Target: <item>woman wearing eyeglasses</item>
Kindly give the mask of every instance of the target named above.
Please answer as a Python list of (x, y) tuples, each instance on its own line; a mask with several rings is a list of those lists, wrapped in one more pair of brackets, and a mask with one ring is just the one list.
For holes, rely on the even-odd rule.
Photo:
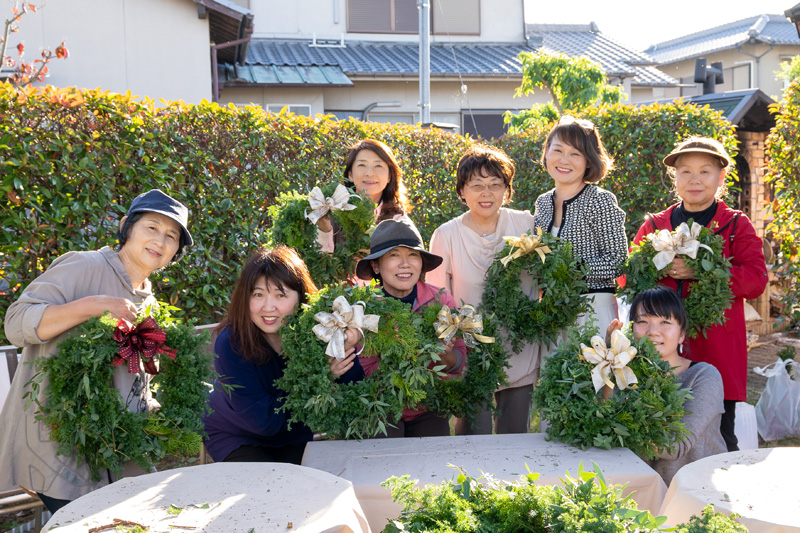
[[(505, 245), (504, 236), (518, 236), (534, 229), (534, 219), (530, 212), (510, 209), (502, 206), (511, 200), (513, 193), (512, 183), (515, 172), (514, 164), (502, 151), (486, 146), (471, 147), (458, 162), (456, 190), (460, 199), (468, 208), (467, 212), (437, 228), (431, 237), (430, 246), (431, 253), (442, 257), (442, 264), (427, 274), (427, 282), (447, 289), (457, 302), (479, 306), (485, 287), (485, 275), (495, 256)], [(512, 353), (507, 371), (509, 385), (496, 390), (495, 399), (500, 415), (495, 420), (495, 433), (526, 433), (530, 425), (531, 393), (539, 371), (539, 345), (527, 344), (517, 353)], [(484, 407), (474, 420), (456, 419), (455, 434), (492, 434), (492, 417), (488, 407)], [(522, 279), (522, 288), (531, 298), (537, 291), (530, 276)]]
[[(575, 254), (591, 268), (586, 280), (589, 287), (589, 298), (599, 331), (605, 332), (610, 322), (618, 318), (615, 279), (621, 274), (620, 267), (627, 259), (628, 243), (624, 225), (626, 216), (619, 207), (614, 194), (595, 185), (613, 169), (613, 160), (607, 153), (596, 127), (589, 121), (564, 115), (547, 136), (541, 161), (554, 181), (555, 188), (537, 197), (534, 216), (536, 225), (573, 244)], [(585, 323), (590, 317), (580, 316), (577, 323)]]

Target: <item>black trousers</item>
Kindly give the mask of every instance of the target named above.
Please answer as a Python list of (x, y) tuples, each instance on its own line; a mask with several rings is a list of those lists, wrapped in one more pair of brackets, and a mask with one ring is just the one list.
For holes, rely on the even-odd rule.
[(735, 427), (736, 400), (724, 400), (724, 412), (721, 419), (720, 430), (729, 452), (739, 450), (737, 438), (734, 431)]
[(306, 444), (272, 448), (260, 446), (246, 445), (239, 447), (228, 455), (223, 462), (269, 462), (290, 463), (300, 465)]
[(37, 492), (37, 494), (47, 509), (50, 513), (55, 514), (56, 511), (70, 503), (73, 500), (68, 500), (52, 498), (41, 493)]
[[(386, 437), (391, 438), (416, 437), (445, 436), (450, 436), (449, 418), (427, 411), (412, 420), (408, 421), (401, 420), (393, 425), (396, 427), (391, 427), (387, 425), (387, 433)], [(385, 435), (379, 434), (374, 438), (383, 438)]]

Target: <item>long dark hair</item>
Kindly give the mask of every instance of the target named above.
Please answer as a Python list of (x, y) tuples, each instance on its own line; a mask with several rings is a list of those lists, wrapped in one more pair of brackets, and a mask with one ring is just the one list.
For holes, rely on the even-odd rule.
[(363, 150), (369, 150), (373, 152), (388, 165), (390, 179), (381, 196), (380, 201), (382, 205), (377, 222), (392, 218), (398, 214), (408, 214), (413, 209), (407, 197), (407, 190), (402, 179), (402, 171), (395, 157), (391, 148), (382, 142), (372, 139), (364, 139), (349, 147), (346, 158), (344, 172), (345, 184), (349, 187), (355, 187), (350, 177), (353, 165), (359, 152)]
[(299, 305), (307, 302), (309, 294), (315, 294), (317, 290), (305, 264), (294, 249), (283, 245), (274, 248), (261, 248), (251, 255), (244, 266), (232, 295), (227, 314), (218, 326), (217, 332), (229, 326), (231, 330), (231, 340), (243, 360), (256, 364), (262, 364), (268, 361), (273, 352), (268, 347), (263, 333), (252, 321), (249, 308), (250, 298), (258, 280), (263, 276), (267, 283), (273, 283), (281, 290), (293, 290), (299, 294)]

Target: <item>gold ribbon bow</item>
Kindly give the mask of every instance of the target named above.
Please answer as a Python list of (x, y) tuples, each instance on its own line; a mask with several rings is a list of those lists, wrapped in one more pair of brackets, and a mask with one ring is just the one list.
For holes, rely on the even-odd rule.
[(659, 230), (656, 234), (650, 233), (647, 238), (652, 242), (654, 248), (658, 253), (654, 256), (653, 261), (658, 270), (661, 270), (671, 263), (676, 255), (680, 254), (695, 259), (700, 247), (713, 251), (709, 246), (700, 243), (697, 239), (701, 231), (703, 226), (693, 221), (691, 228), (684, 222), (680, 224), (674, 232), (665, 229)]
[(316, 222), (330, 211), (340, 210), (345, 211), (353, 210), (357, 206), (347, 203), (351, 195), (343, 184), (338, 184), (331, 197), (325, 197), (321, 189), (317, 185), (312, 189), (309, 195), (309, 204), (312, 210), (311, 214), (306, 211), (305, 215), (312, 223), (316, 224)]
[(448, 306), (443, 305), (437, 315), (437, 320), (434, 324), (436, 335), (446, 343), (450, 342), (459, 329), (462, 333), (463, 338), (468, 348), (473, 348), (477, 346), (478, 342), (485, 343), (495, 343), (495, 338), (482, 335), (483, 328), (482, 315), (476, 313), (475, 309), (472, 305), (466, 304), (457, 312), (452, 312)]
[(614, 330), (611, 336), (611, 346), (606, 348), (605, 341), (599, 336), (593, 336), (591, 340), (591, 348), (581, 343), (581, 350), (580, 359), (587, 361), (595, 365), (592, 371), (592, 379), (596, 393), (605, 385), (613, 389), (615, 384), (610, 380), (610, 375), (613, 371), (618, 389), (634, 388), (638, 380), (633, 371), (627, 366), (636, 355), (637, 351), (631, 344), (630, 340), (619, 330)]
[(503, 239), (512, 247), (512, 251), (505, 257), (500, 260), (504, 268), (508, 263), (514, 259), (534, 252), (538, 254), (544, 264), (545, 260), (545, 254), (551, 253), (551, 249), (547, 246), (541, 243), (543, 236), (543, 232), (541, 227), (537, 227), (535, 236), (529, 233), (521, 235), (520, 237), (506, 236)]
[(361, 301), (351, 305), (344, 296), (337, 296), (332, 305), (333, 313), (321, 312), (317, 313), (313, 316), (318, 323), (312, 329), (317, 338), (328, 343), (325, 353), (329, 356), (334, 357), (339, 360), (345, 358), (344, 344), (346, 339), (345, 330), (350, 327), (357, 328), (364, 335), (363, 329), (378, 332), (379, 315), (364, 315), (365, 304)]

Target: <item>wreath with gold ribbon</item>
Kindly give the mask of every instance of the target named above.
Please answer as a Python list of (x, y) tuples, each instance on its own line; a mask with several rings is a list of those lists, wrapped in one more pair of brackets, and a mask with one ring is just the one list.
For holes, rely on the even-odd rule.
[[(58, 443), (58, 454), (76, 456), (88, 465), (93, 482), (100, 480), (100, 470), (107, 469), (119, 474), (127, 462), (134, 461), (144, 470), (149, 470), (167, 455), (195, 455), (200, 452), (204, 430), (202, 420), (207, 412), (208, 388), (205, 384), (213, 382), (215, 374), (211, 368), (212, 354), (204, 347), (208, 342), (208, 333), (198, 334), (193, 327), (169, 317), (176, 308), (163, 305), (146, 308), (134, 325), (107, 316), (91, 319), (79, 326), (64, 340), (59, 343), (57, 356), (37, 359), (35, 363), (37, 374), (26, 384), (28, 403), (37, 403), (36, 418), (50, 428), (50, 438)], [(128, 410), (120, 393), (112, 384), (115, 367), (125, 365), (128, 372), (137, 373), (139, 368), (152, 375), (150, 384), (154, 399), (161, 405), (157, 411), (134, 413)]]
[[(520, 342), (554, 344), (560, 331), (573, 325), (578, 315), (589, 310), (584, 295), (589, 290), (584, 280), (588, 268), (574, 256), (571, 243), (543, 232), (538, 227), (536, 233), (530, 233), (517, 237), (504, 237), (507, 244), (495, 257), (494, 261), (488, 270), (482, 304), (483, 310), (494, 315), (500, 326), (507, 329), (514, 349), (518, 350)], [(521, 276), (530, 277), (538, 286), (541, 298), (531, 298), (522, 290)]]
[[(295, 248), (308, 267), (311, 276), (318, 285), (326, 285), (345, 280), (354, 273), (354, 265), (358, 258), (367, 254), (370, 247), (370, 232), (375, 223), (374, 204), (370, 198), (358, 195), (340, 183), (332, 183), (322, 187), (315, 187), (308, 194), (300, 194), (296, 190), (279, 194), (275, 204), (269, 207), (269, 214), (273, 223), (270, 233), (270, 246), (282, 244)], [(334, 228), (336, 243), (333, 253), (324, 253), (317, 240), (318, 230), (316, 223), (321, 217), (328, 215)]]
[(622, 270), (626, 278), (625, 286), (617, 292), (631, 302), (638, 293), (656, 286), (660, 280), (666, 278), (667, 267), (676, 256), (680, 255), (695, 273), (695, 279), (691, 281), (688, 295), (683, 301), (688, 317), (687, 334), (694, 339), (699, 333), (705, 335), (707, 330), (725, 322), (725, 311), (730, 307), (733, 297), (730, 287), (730, 260), (722, 254), (723, 238), (714, 234), (712, 230), (690, 220), (689, 224), (683, 223), (672, 232), (665, 229), (647, 235), (641, 243), (633, 245), (628, 260)]
[(647, 339), (633, 340), (630, 335), (615, 330), (609, 345), (588, 325), (571, 330), (569, 340), (560, 344), (556, 352), (549, 357), (542, 367), (540, 383), (533, 392), (534, 402), (549, 425), (547, 432), (549, 437), (585, 449), (592, 446), (605, 449), (627, 447), (644, 459), (656, 459), (660, 449), (674, 451), (676, 443), (689, 435), (681, 418), (687, 413), (683, 407), (690, 390), (681, 388), (667, 362), (662, 361), (652, 342)]
[[(289, 423), (302, 422), (316, 432), (335, 438), (363, 438), (386, 434), (386, 425), (401, 419), (403, 409), (423, 403), (436, 375), (431, 369), (442, 342), (430, 345), (422, 334), (422, 316), (411, 311), (411, 306), (393, 298), (385, 297), (381, 289), (374, 284), (367, 287), (350, 287), (345, 284), (326, 286), (315, 295), (293, 319), (279, 330), (286, 364), (283, 375), (275, 385), (286, 393), (282, 409), (286, 411)], [(356, 383), (340, 384), (330, 372), (328, 357), (339, 353), (335, 331), (343, 331), (348, 325), (361, 328), (364, 334), (361, 357), (380, 357), (380, 365), (372, 375)], [(371, 315), (378, 315), (377, 324), (372, 323)]]

